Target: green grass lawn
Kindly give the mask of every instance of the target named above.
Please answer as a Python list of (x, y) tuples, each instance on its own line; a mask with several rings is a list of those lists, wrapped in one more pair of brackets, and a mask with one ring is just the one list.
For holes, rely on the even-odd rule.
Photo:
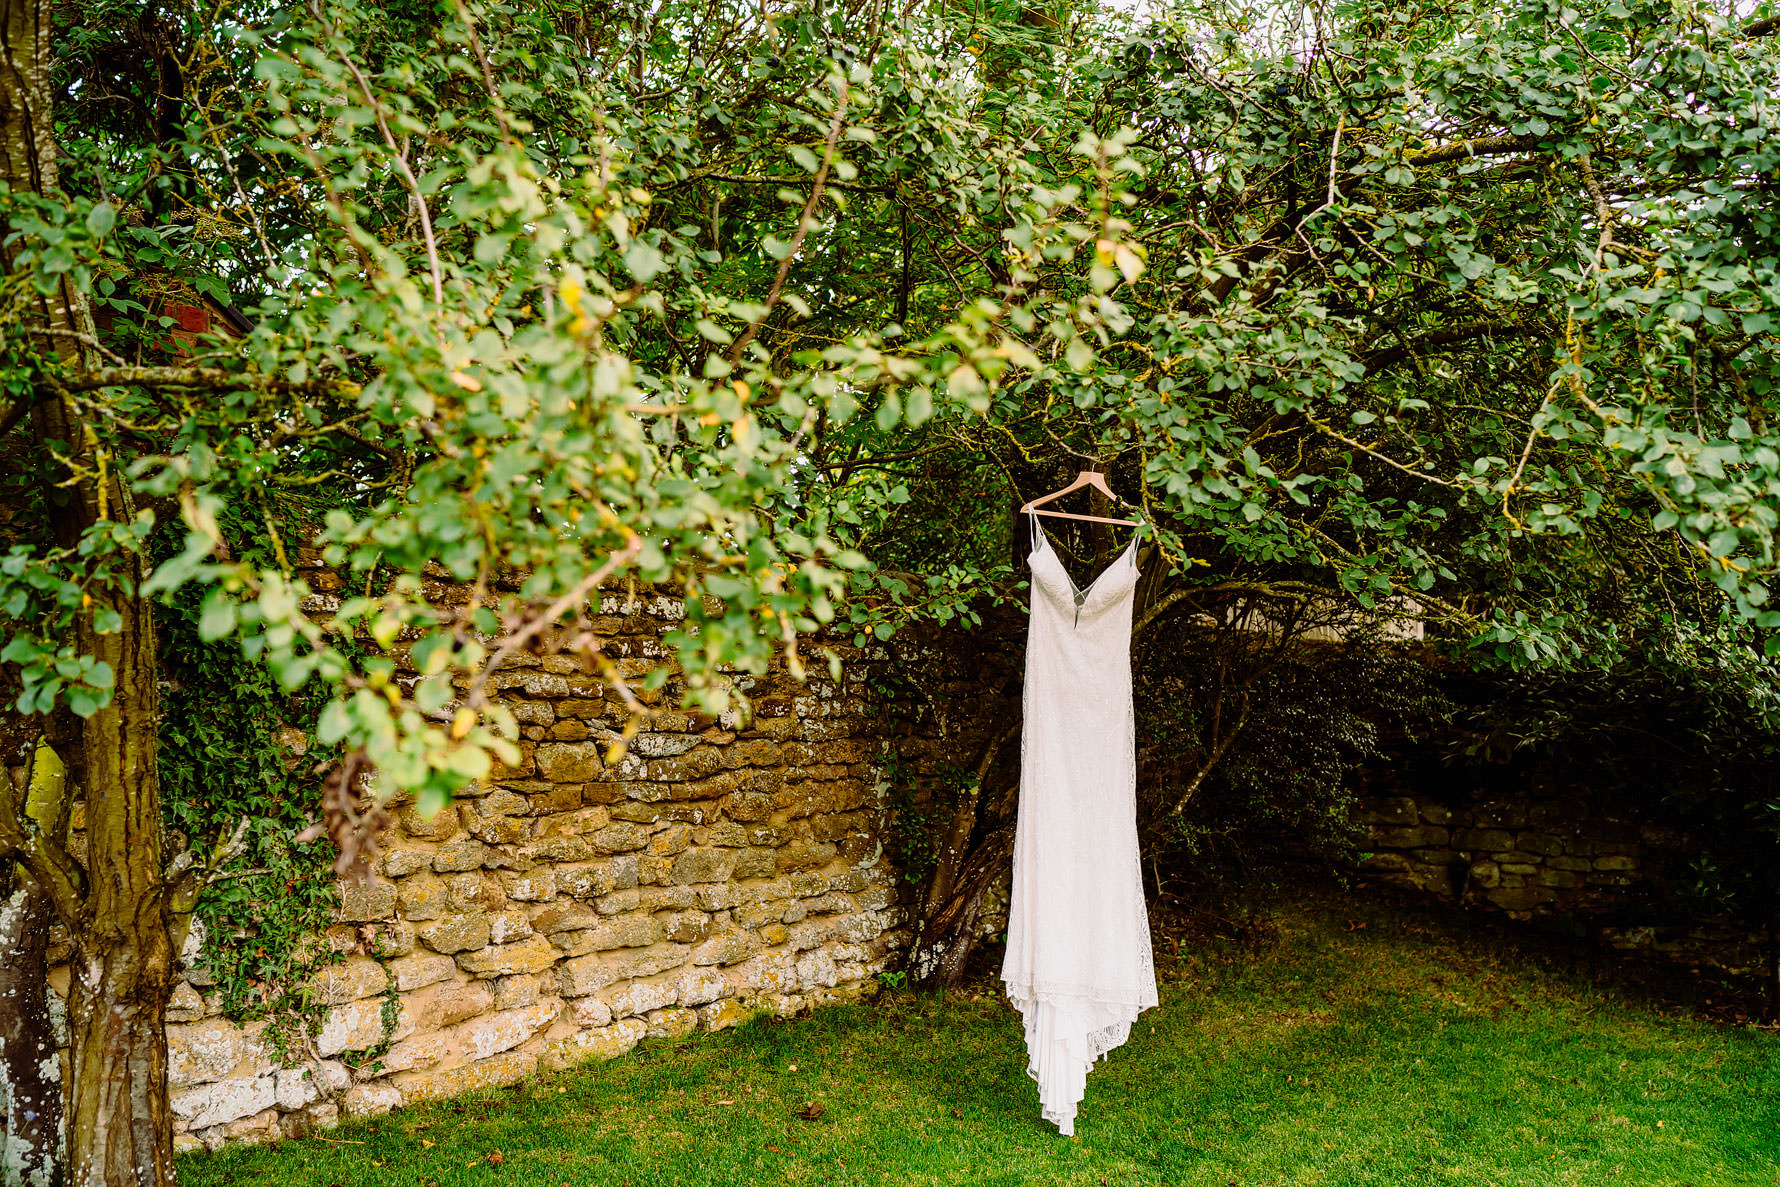
[[(795, 1184), (1368, 1185), (1780, 1185), (1780, 1036), (1665, 1015), (1649, 1003), (1539, 969), (1485, 940), (1462, 940), (1382, 908), (1364, 908), (1366, 927), (1350, 932), (1345, 908), (1294, 907), (1281, 916), (1279, 936), (1257, 952), (1215, 945), (1158, 961), (1163, 1002), (1091, 1076), (1073, 1140), (1039, 1122), (1035, 1088), (1025, 1076), (1018, 1017), (991, 993), (935, 999), (889, 994), (879, 1007), (837, 1008), (807, 1019), (639, 1048), (633, 1056), (520, 1086), (340, 1127), (329, 1138), (182, 1159), (186, 1187), (261, 1183), (287, 1187), (386, 1187)], [(812, 1101), (824, 1106), (815, 1121), (797, 1116)]]

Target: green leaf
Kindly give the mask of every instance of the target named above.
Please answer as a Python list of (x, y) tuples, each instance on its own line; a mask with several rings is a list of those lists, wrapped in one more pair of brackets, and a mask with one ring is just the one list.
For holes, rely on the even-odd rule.
[(639, 237), (631, 241), (623, 256), (626, 268), (633, 274), (640, 283), (647, 284), (655, 278), (666, 266), (661, 251)]
[(92, 207), (85, 220), (86, 229), (95, 237), (103, 237), (113, 229), (116, 221), (116, 209), (110, 202), (101, 202)]

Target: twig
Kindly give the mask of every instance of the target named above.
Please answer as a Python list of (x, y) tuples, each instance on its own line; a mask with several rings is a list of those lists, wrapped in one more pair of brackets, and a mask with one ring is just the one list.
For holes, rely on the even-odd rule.
[(444, 301), (441, 265), (429, 210), (417, 180), (387, 123), (382, 106), (371, 89), (365, 77), (348, 55), (341, 51), (341, 60), (357, 81), (371, 108), (376, 122), (391, 153), (395, 165), (416, 202), (429, 264), (435, 302), (442, 305)]
[(506, 659), (523, 647), (571, 608), (583, 600), (621, 565), (631, 559), (642, 549), (642, 537), (626, 529), (626, 546), (612, 554), (600, 568), (589, 574), (539, 614), (535, 615), (523, 628), (511, 635), (487, 661), (472, 683), (466, 694), (465, 705), (473, 710), (486, 702), (486, 682)]

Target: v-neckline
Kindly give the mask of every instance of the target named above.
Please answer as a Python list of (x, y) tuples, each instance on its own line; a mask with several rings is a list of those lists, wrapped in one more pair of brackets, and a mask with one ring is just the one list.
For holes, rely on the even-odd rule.
[(1037, 530), (1046, 550), (1050, 553), (1069, 586), (1078, 613), (1100, 583), (1125, 557), (1134, 548), (1137, 541), (1135, 534), (1118, 556), (1090, 582), (1085, 590), (1078, 587), (1056, 550), (1046, 530), (1039, 524)]

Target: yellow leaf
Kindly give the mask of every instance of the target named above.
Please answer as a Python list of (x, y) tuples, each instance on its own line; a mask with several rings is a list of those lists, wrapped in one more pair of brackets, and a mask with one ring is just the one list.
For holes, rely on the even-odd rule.
[(459, 387), (472, 392), (480, 392), (483, 387), (481, 382), (473, 377), (461, 371), (453, 371), (450, 376), (451, 381)]
[(475, 711), (467, 707), (460, 707), (455, 715), (451, 729), (451, 739), (460, 740), (468, 734), (476, 722), (477, 716)]

